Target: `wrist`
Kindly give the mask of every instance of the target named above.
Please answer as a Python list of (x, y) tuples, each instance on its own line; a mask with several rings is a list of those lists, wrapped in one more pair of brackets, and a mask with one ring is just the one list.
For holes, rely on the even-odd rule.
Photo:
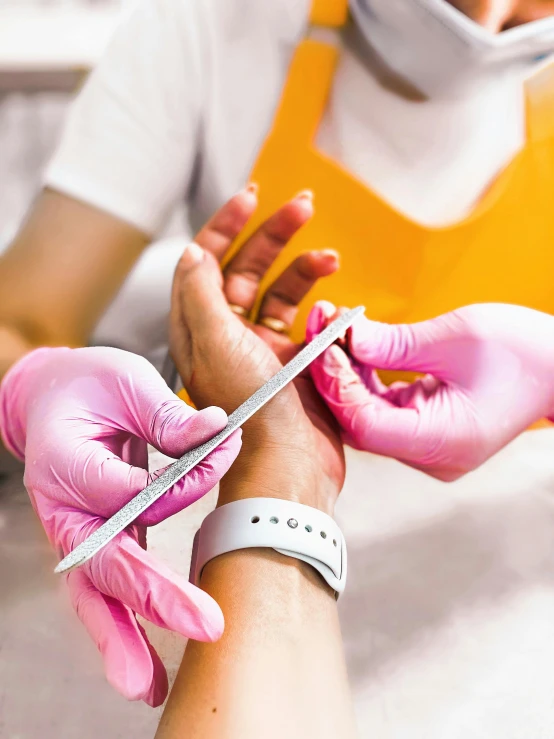
[(292, 558), (268, 548), (254, 548), (231, 551), (219, 556), (208, 562), (204, 568), (200, 583), (203, 589), (217, 599), (213, 582), (233, 582), (237, 585), (237, 572), (241, 575), (245, 584), (240, 587), (241, 598), (258, 578), (261, 583), (259, 594), (266, 594), (269, 582), (273, 591), (282, 591), (283, 602), (289, 603), (291, 599), (298, 604), (317, 592), (335, 608), (337, 601), (333, 590), (310, 564), (298, 559)]
[(248, 455), (241, 459), (241, 454), (229, 473), (221, 480), (217, 507), (239, 500), (250, 498), (276, 498), (302, 504), (320, 510), (332, 517), (335, 503), (339, 492), (331, 482), (326, 480), (308, 465), (303, 468), (292, 459), (279, 456), (258, 454), (254, 460)]
[(296, 434), (284, 434), (280, 432), (278, 423), (268, 423), (263, 417), (247, 423), (243, 430), (243, 442), (241, 452), (230, 470), (221, 481), (218, 506), (246, 498), (260, 497), (275, 498), (303, 504), (320, 510), (332, 516), (340, 490), (336, 483), (326, 476), (316, 455), (302, 450), (312, 448), (312, 439), (300, 440)]

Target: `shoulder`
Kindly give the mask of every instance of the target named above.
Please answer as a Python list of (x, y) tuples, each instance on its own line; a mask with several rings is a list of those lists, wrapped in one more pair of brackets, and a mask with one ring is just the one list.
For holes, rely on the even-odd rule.
[(181, 18), (186, 22), (187, 15), (190, 21), (194, 13), (200, 23), (209, 22), (209, 30), (223, 40), (228, 41), (251, 37), (255, 34), (269, 34), (278, 41), (295, 43), (307, 25), (311, 0), (157, 0), (180, 5)]
[(136, 0), (124, 10), (114, 42), (119, 37), (124, 45), (125, 41), (145, 47), (162, 44), (167, 55), (187, 55), (195, 50), (201, 52), (215, 50), (216, 56), (220, 56), (221, 50), (230, 47), (251, 45), (254, 54), (260, 43), (281, 47), (296, 44), (304, 32), (307, 25), (311, 0)]

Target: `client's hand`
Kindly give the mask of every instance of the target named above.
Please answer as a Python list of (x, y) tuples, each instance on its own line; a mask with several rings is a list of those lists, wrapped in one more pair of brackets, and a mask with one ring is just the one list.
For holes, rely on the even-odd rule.
[[(171, 352), (186, 388), (198, 408), (217, 404), (229, 413), (241, 404), (300, 350), (286, 336), (262, 325), (254, 325), (236, 314), (237, 304), (246, 314), (256, 302), (258, 284), (276, 255), (276, 251), (260, 248), (256, 250), (258, 271), (248, 270), (242, 290), (238, 284), (237, 263), (250, 263), (253, 257), (251, 246), (246, 245), (222, 276), (216, 257), (192, 243), (186, 250), (177, 268), (173, 289), (170, 334)], [(285, 389), (244, 426), (242, 454), (222, 482), (220, 502), (228, 502), (226, 490), (239, 488), (244, 497), (281, 497), (317, 507), (331, 514), (344, 480), (344, 457), (338, 426), (319, 397), (307, 372), (294, 385)], [(336, 256), (327, 252), (305, 254), (290, 265), (269, 289), (262, 302), (258, 320), (270, 317), (286, 326), (292, 324), (298, 303), (318, 278), (337, 268)], [(225, 298), (235, 281), (234, 313)]]
[[(335, 345), (310, 366), (316, 386), (343, 428), (347, 441), (359, 449), (395, 457), (442, 480), (453, 480), (477, 467), (533, 423), (554, 413), (554, 317), (522, 307), (500, 304), (484, 304), (469, 306), (428, 321), (410, 325), (387, 325), (363, 319), (354, 324), (348, 335), (349, 356)], [(412, 383), (397, 383), (385, 388), (375, 373), (374, 368), (430, 373)], [(315, 307), (310, 317), (309, 329), (319, 332), (335, 314), (335, 307), (323, 301)]]

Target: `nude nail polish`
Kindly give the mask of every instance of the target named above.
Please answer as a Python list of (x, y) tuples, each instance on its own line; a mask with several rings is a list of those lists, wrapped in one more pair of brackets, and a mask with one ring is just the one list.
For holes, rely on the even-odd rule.
[(311, 202), (313, 202), (314, 198), (314, 194), (312, 190), (308, 189), (300, 191), (297, 195), (296, 195), (294, 199), (298, 199), (307, 200)]

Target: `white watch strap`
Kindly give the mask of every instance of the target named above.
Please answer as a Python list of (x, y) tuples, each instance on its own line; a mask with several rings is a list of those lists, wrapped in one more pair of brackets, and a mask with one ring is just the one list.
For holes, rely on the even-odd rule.
[(347, 571), (347, 556), (346, 545), (341, 530), (331, 517), (315, 508), (280, 499), (266, 498), (253, 498), (238, 501), (219, 507), (206, 517), (195, 538), (191, 568), (191, 581), (198, 584), (204, 567), (213, 558), (232, 551), (253, 547), (272, 548), (284, 555), (303, 560), (315, 568), (338, 595), (344, 591)]

